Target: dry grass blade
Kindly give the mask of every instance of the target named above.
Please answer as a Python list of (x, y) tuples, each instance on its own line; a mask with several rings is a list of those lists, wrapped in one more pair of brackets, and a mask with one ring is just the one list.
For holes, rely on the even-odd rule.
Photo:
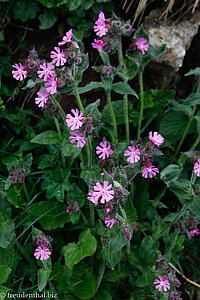
[[(133, 27), (133, 25), (135, 22), (135, 21), (142, 11), (144, 11), (146, 7), (147, 0), (140, 0), (140, 1), (137, 7), (134, 17), (132, 24)], [(129, 6), (126, 11), (126, 13), (128, 12), (133, 2), (132, 0)]]
[(169, 263), (169, 264), (176, 272), (182, 276), (185, 280), (193, 285), (194, 285), (200, 288), (200, 285), (197, 283), (191, 280), (181, 273), (173, 264)]
[(166, 19), (169, 12), (171, 11), (174, 4), (174, 0), (170, 0), (168, 6), (167, 7), (161, 15), (159, 19), (162, 19), (164, 17)]
[(196, 0), (193, 7), (192, 12), (193, 14), (199, 2), (199, 0)]

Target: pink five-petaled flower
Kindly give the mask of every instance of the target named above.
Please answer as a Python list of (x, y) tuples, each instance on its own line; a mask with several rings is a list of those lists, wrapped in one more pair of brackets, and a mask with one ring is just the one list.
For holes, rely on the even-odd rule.
[(90, 190), (89, 192), (88, 199), (89, 200), (95, 204), (96, 206), (98, 203), (98, 198), (96, 201), (94, 196), (93, 193), (95, 191)]
[(46, 81), (48, 82), (45, 82), (46, 91), (51, 94), (55, 94), (57, 91), (57, 79), (52, 78), (52, 79), (50, 78)]
[(137, 39), (135, 44), (136, 44), (138, 49), (141, 50), (143, 55), (145, 54), (145, 51), (147, 51), (149, 47), (149, 44), (147, 44), (148, 42), (146, 39), (142, 38), (138, 39)]
[(200, 176), (200, 157), (198, 160), (194, 165), (194, 172), (199, 178)]
[(53, 58), (52, 63), (54, 64), (58, 67), (59, 66), (63, 66), (66, 62), (66, 60), (65, 55), (63, 51), (61, 52), (59, 47), (54, 47), (54, 50), (56, 51), (51, 51), (51, 55), (50, 56), (52, 60)]
[(42, 78), (44, 76), (43, 80), (46, 81), (50, 78), (55, 76), (54, 67), (51, 63), (44, 63), (38, 67), (43, 70), (38, 70), (37, 73), (40, 78)]
[(108, 158), (110, 154), (110, 145), (109, 143), (107, 147), (107, 141), (103, 141), (105, 142), (102, 142), (98, 145), (101, 145), (96, 147), (96, 152), (99, 156), (99, 158), (104, 160), (107, 157)]
[(63, 40), (57, 44), (60, 46), (63, 45), (66, 43), (71, 41), (72, 34), (72, 30), (71, 28), (68, 32), (67, 31), (65, 36), (63, 36)]
[(105, 36), (108, 31), (107, 27), (106, 29), (106, 24), (102, 21), (97, 20), (95, 23), (97, 25), (94, 25), (94, 32), (96, 32), (96, 35), (100, 37)]
[(99, 52), (99, 50), (103, 50), (104, 44), (102, 40), (100, 40), (94, 39), (94, 43), (92, 43), (92, 46), (93, 48), (98, 50)]
[(159, 132), (154, 132), (152, 136), (152, 132), (153, 131), (149, 132), (149, 138), (153, 143), (159, 147), (164, 141), (164, 138), (159, 134), (157, 133)]
[(74, 131), (70, 132), (70, 134), (74, 135), (69, 137), (71, 143), (73, 143), (77, 142), (77, 148), (82, 147), (84, 147), (85, 143), (86, 143), (85, 138), (83, 133), (78, 131)]
[(96, 21), (105, 22), (106, 18), (105, 20), (105, 16), (103, 12), (101, 10), (98, 16), (98, 20)]
[(110, 228), (110, 230), (115, 223), (119, 223), (118, 219), (116, 218), (111, 219), (110, 216), (111, 215), (107, 215), (104, 217), (106, 226)]
[(74, 115), (73, 117), (71, 114), (67, 114), (66, 118), (67, 126), (71, 128), (71, 130), (80, 129), (78, 128), (82, 127), (84, 118), (83, 115), (82, 111), (81, 111), (79, 116), (78, 113), (79, 115), (79, 111), (77, 108), (76, 110), (72, 109), (71, 111)]
[(190, 237), (191, 236), (195, 236), (195, 234), (198, 235), (200, 235), (200, 233), (199, 229), (193, 229), (193, 230), (189, 232)]
[(161, 293), (162, 289), (163, 288), (165, 292), (169, 289), (170, 289), (170, 285), (168, 280), (166, 279), (165, 278), (165, 277), (158, 276), (158, 278), (161, 280), (156, 279), (153, 284), (155, 284), (158, 286), (154, 287), (159, 290)]
[(129, 146), (128, 149), (130, 150), (126, 150), (124, 153), (124, 156), (130, 156), (127, 159), (128, 162), (133, 163), (138, 162), (140, 159), (140, 153), (139, 149), (137, 149), (133, 146)]
[(149, 167), (145, 167), (142, 171), (142, 177), (146, 178), (150, 177), (148, 178), (153, 178), (151, 177), (156, 176), (156, 173), (159, 173), (159, 169), (154, 166), (150, 165)]
[(16, 70), (12, 70), (13, 79), (14, 77), (16, 80), (20, 80), (21, 81), (26, 78), (27, 73), (28, 72), (24, 70), (24, 68), (20, 62), (19, 65), (17, 64), (12, 65), (13, 68), (16, 68)]
[(48, 248), (39, 246), (39, 248), (38, 246), (35, 250), (34, 257), (35, 255), (36, 259), (40, 259), (41, 261), (46, 260), (48, 259), (51, 254), (51, 253)]
[(45, 107), (43, 106), (47, 103), (48, 99), (48, 95), (46, 91), (44, 90), (39, 90), (41, 91), (37, 92), (38, 97), (35, 98), (35, 102), (38, 106), (39, 107)]
[(100, 182), (97, 182), (95, 187), (94, 185), (93, 197), (95, 198), (95, 201), (98, 201), (100, 198), (100, 202), (103, 203), (108, 202), (114, 198), (114, 190), (112, 190), (112, 184), (108, 185), (109, 183), (108, 181), (104, 181), (103, 184), (103, 186), (101, 186)]

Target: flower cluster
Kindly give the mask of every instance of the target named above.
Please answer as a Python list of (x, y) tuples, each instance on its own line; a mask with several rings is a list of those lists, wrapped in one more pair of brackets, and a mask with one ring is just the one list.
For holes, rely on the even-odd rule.
[(25, 176), (25, 170), (22, 166), (21, 168), (19, 168), (15, 170), (10, 172), (9, 175), (10, 181), (13, 183), (19, 182), (20, 184), (24, 182)]
[(198, 235), (196, 236), (200, 235), (200, 231), (197, 227), (197, 224), (198, 226), (199, 222), (197, 222), (196, 218), (192, 217), (188, 217), (190, 218), (185, 218), (181, 220), (178, 221), (178, 226), (181, 233), (185, 233), (185, 228), (188, 228), (188, 232), (189, 236), (193, 236)]
[(40, 259), (42, 261), (47, 260), (51, 254), (50, 250), (46, 247), (51, 247), (51, 242), (52, 244), (53, 240), (50, 236), (40, 235), (36, 235), (38, 236), (33, 237), (33, 244), (38, 247), (35, 249), (34, 256), (37, 258), (35, 259)]
[(85, 138), (83, 132), (78, 131), (74, 130), (77, 129), (81, 128), (84, 122), (84, 119), (82, 111), (80, 112), (80, 116), (78, 109), (74, 110), (73, 108), (71, 111), (74, 116), (70, 115), (72, 114), (67, 114), (66, 119), (67, 126), (71, 128), (72, 132), (70, 132), (71, 136), (69, 138), (70, 142), (74, 144), (75, 143), (77, 142), (77, 147), (83, 147), (85, 144), (86, 143)]
[(198, 160), (194, 165), (194, 172), (196, 176), (200, 177), (200, 157)]
[(35, 251), (34, 256), (37, 258), (35, 259), (40, 259), (42, 261), (47, 260), (51, 254), (51, 253), (48, 248), (39, 246), (39, 247), (35, 249)]

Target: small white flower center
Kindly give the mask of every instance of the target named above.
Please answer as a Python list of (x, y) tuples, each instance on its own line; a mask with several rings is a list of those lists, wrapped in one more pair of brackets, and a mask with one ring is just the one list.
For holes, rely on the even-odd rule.
[(44, 251), (41, 251), (41, 254), (44, 254)]

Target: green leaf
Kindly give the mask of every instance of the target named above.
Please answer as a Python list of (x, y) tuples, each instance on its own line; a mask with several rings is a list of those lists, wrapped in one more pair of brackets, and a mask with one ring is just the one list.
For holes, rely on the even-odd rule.
[(37, 15), (38, 10), (39, 12), (39, 8), (36, 2), (32, 1), (28, 1), (27, 3), (24, 1), (16, 1), (12, 8), (14, 15), (14, 19), (19, 19), (23, 22), (25, 22), (29, 19), (34, 19)]
[(8, 265), (0, 265), (0, 285), (1, 285), (7, 282), (9, 275), (11, 272), (12, 271), (11, 268), (10, 269)]
[(196, 92), (198, 93), (191, 93), (187, 98), (183, 100), (183, 104), (185, 105), (192, 106), (200, 104), (200, 92)]
[(133, 202), (135, 209), (136, 207), (137, 214), (139, 219), (142, 219), (144, 212), (147, 199), (148, 201), (149, 195), (149, 191), (148, 193), (149, 185), (149, 184), (147, 180), (143, 178), (137, 177), (135, 177), (134, 182), (134, 187), (135, 189)]
[[(117, 124), (118, 125), (124, 124), (125, 122), (124, 105), (124, 101), (122, 100), (117, 100), (112, 102), (112, 105), (114, 112)], [(107, 124), (113, 124), (111, 117), (109, 106), (110, 105), (106, 104), (102, 112), (102, 121)], [(130, 111), (132, 107), (129, 101), (129, 109)]]
[(143, 60), (143, 67), (144, 67), (151, 61), (159, 57), (164, 54), (166, 45), (162, 45), (157, 47), (153, 47), (150, 45), (148, 50), (145, 55), (142, 56)]
[(85, 195), (79, 187), (74, 183), (70, 186), (69, 192), (67, 194), (67, 199), (69, 200), (76, 201), (78, 204), (80, 209), (84, 204), (85, 198), (86, 198)]
[(93, 6), (94, 2), (94, 0), (84, 0), (82, 3), (82, 5), (84, 9), (84, 10), (88, 10), (89, 9)]
[(193, 200), (188, 203), (186, 203), (186, 205), (191, 212), (195, 215), (198, 217), (196, 218), (200, 218), (200, 204), (199, 197), (197, 197), (193, 196), (192, 199)]
[(133, 57), (126, 54), (125, 64), (126, 68), (126, 73), (128, 77), (129, 80), (133, 79), (136, 75), (138, 72), (138, 66), (134, 58)]
[[(66, 206), (67, 205), (52, 201), (40, 201), (32, 206), (29, 211), (29, 213), (33, 220), (34, 220), (39, 217), (39, 222), (44, 230), (50, 230), (58, 228), (63, 228), (65, 224), (65, 223), (69, 222), (69, 217), (67, 213), (66, 212)], [(45, 214), (44, 215), (44, 216), (41, 215)]]
[[(94, 81), (91, 82), (87, 85), (84, 87), (79, 87), (78, 90), (79, 94), (82, 94), (95, 89), (99, 88), (103, 88), (103, 86), (102, 82), (92, 82)], [(74, 93), (70, 93), (70, 95), (75, 93), (73, 92)]]
[(68, 3), (69, 10), (72, 10), (70, 11), (77, 9), (81, 4), (81, 0), (70, 0)]
[(165, 138), (169, 141), (173, 143), (180, 139), (186, 127), (187, 123), (187, 118), (186, 118), (184, 113), (180, 112), (170, 111), (171, 112), (167, 113), (161, 121), (160, 124), (160, 128), (159, 133)]
[(198, 67), (194, 69), (192, 69), (187, 73), (183, 76), (186, 76), (195, 75), (196, 76), (200, 76), (200, 68)]
[(51, 28), (56, 22), (57, 20), (57, 16), (56, 16), (54, 11), (45, 10), (45, 12), (44, 13), (39, 15), (39, 18), (38, 18), (40, 22), (39, 29), (44, 30)]
[(135, 208), (134, 207), (132, 202), (130, 198), (129, 197), (126, 203), (125, 208), (127, 218), (126, 223), (132, 223), (136, 221), (137, 221), (138, 217), (137, 219), (137, 213)]
[(101, 299), (108, 300), (112, 300), (112, 296), (105, 290), (104, 289), (100, 289), (99, 291), (98, 289), (97, 298), (99, 300), (103, 300)]
[(33, 143), (41, 144), (43, 145), (47, 145), (58, 144), (59, 142), (59, 138), (58, 134), (54, 131), (53, 130), (49, 130), (47, 131), (46, 131), (40, 134), (35, 136), (31, 141)]
[(97, 242), (95, 238), (92, 235), (89, 228), (88, 228), (80, 234), (78, 243), (70, 243), (62, 249), (65, 257), (65, 262), (68, 268), (72, 269), (74, 265), (81, 261), (83, 259), (88, 256), (92, 256), (95, 252), (97, 247)]
[(96, 287), (94, 275), (93, 276), (92, 272), (88, 272), (83, 278), (82, 280), (75, 285), (72, 289), (72, 293), (80, 299), (90, 299), (94, 296), (95, 292), (95, 287)]
[(149, 37), (146, 31), (144, 30), (142, 24), (136, 32), (135, 35), (137, 39), (144, 38), (148, 41), (149, 41)]
[(119, 228), (115, 226), (116, 227), (112, 227), (112, 230), (110, 232), (110, 238), (109, 247), (111, 254), (111, 255), (116, 252), (117, 252), (123, 248), (128, 242), (128, 241), (125, 236), (125, 235)]
[(192, 108), (190, 106), (179, 103), (177, 101), (173, 100), (172, 99), (173, 110), (175, 111), (179, 111), (183, 112), (190, 117), (192, 114)]
[(40, 3), (44, 6), (48, 8), (53, 8), (57, 5), (55, 5), (55, 1), (53, 0), (39, 0)]
[(51, 270), (47, 270), (47, 269), (42, 268), (37, 271), (38, 279), (38, 288), (40, 292), (44, 289), (47, 283), (51, 273)]
[(21, 208), (27, 203), (24, 200), (24, 196), (20, 189), (14, 188), (12, 187), (8, 189), (7, 194), (7, 200), (17, 208)]
[(109, 67), (110, 65), (109, 54), (108, 53), (101, 50), (99, 52), (101, 57), (104, 64), (104, 65)]
[(182, 170), (180, 166), (174, 164), (170, 164), (172, 165), (169, 165), (164, 169), (161, 171), (160, 176), (161, 180), (163, 180), (167, 185), (172, 182), (177, 180), (178, 179), (180, 174)]
[(182, 204), (184, 205), (187, 201), (191, 200), (190, 189), (190, 181), (186, 179), (180, 179), (170, 183), (169, 185), (169, 189), (174, 193), (181, 203)]
[(0, 300), (8, 299), (6, 296), (8, 292), (9, 290), (10, 292), (10, 288), (9, 288), (5, 286), (0, 286)]
[(159, 243), (154, 241), (151, 236), (146, 236), (142, 241), (139, 250), (139, 256), (140, 260), (142, 263), (142, 265), (147, 265), (152, 264), (156, 255), (156, 252), (158, 248)]
[(80, 146), (79, 148), (74, 144), (70, 143), (70, 141), (68, 140), (64, 140), (63, 143), (63, 152), (64, 156), (69, 157), (73, 160), (77, 157), (78, 157), (82, 150), (82, 149)]
[(100, 172), (98, 175), (98, 173), (100, 170), (99, 166), (94, 166), (94, 170), (92, 171), (86, 170), (82, 171), (80, 176), (89, 186), (89, 181), (92, 180), (101, 180)]
[(123, 82), (117, 82), (119, 83), (114, 83), (112, 86), (112, 90), (116, 92), (117, 93), (124, 95), (125, 94), (129, 94), (134, 95), (138, 100), (138, 95), (136, 93), (127, 83)]
[(15, 237), (15, 225), (13, 220), (11, 219), (1, 210), (0, 213), (0, 247), (5, 248), (7, 248), (11, 242), (12, 242)]
[(85, 110), (85, 115), (87, 115), (91, 114), (96, 116), (98, 120), (99, 119), (100, 121), (101, 117), (101, 114), (98, 109), (99, 104), (100, 106), (100, 101), (99, 99), (95, 101), (95, 102), (88, 105)]

